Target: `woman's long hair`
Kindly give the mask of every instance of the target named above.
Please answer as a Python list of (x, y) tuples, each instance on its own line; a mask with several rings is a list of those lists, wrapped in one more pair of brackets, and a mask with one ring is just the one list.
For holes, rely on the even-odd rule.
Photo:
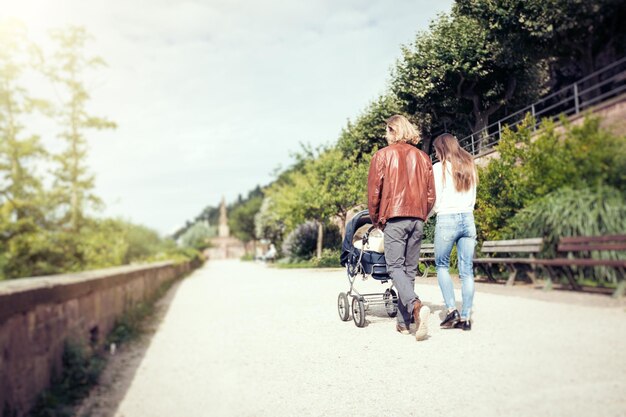
[(473, 157), (465, 150), (461, 148), (456, 137), (448, 133), (444, 133), (434, 140), (434, 147), (438, 157), (441, 161), (444, 174), (443, 179), (445, 184), (445, 174), (448, 162), (451, 166), (451, 170), (455, 189), (460, 192), (470, 190), (474, 185), (478, 183), (478, 178)]

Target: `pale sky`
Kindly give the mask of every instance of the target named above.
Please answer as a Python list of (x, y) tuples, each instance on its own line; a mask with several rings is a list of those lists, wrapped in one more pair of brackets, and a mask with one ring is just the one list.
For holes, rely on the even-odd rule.
[(299, 142), (315, 145), (334, 143), (348, 119), (353, 119), (386, 88), (391, 68), (400, 54), (400, 45), (409, 43), (439, 13), (449, 11), (453, 1), (397, 0), (324, 0), (306, 1), (262, 0), (123, 1), (57, 0), (0, 0), (0, 18), (16, 17), (25, 22), (33, 38), (42, 38), (48, 29), (70, 24), (85, 26), (94, 37), (89, 53), (103, 57), (109, 66), (90, 77), (91, 113), (111, 119), (119, 125), (118, 130), (89, 133), (89, 167), (96, 176), (96, 193), (107, 205), (102, 215), (124, 218), (151, 227), (164, 234), (172, 232), (209, 205), (217, 205), (223, 195), (229, 203), (257, 186), (271, 183), (276, 167), (290, 165), (290, 153), (299, 149)]

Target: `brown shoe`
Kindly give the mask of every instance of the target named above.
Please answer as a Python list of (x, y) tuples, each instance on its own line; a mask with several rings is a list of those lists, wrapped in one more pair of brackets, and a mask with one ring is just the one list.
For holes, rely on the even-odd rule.
[(422, 306), (422, 302), (418, 299), (416, 299), (413, 305), (413, 310), (412, 314), (414, 323), (418, 329), (420, 325), (420, 321), (419, 312)]
[(398, 324), (396, 326), (396, 330), (400, 333), (404, 335), (409, 335), (410, 333), (408, 328), (402, 325)]
[(422, 341), (427, 337), (428, 331), (428, 321), (430, 314), (430, 307), (422, 305), (421, 301), (417, 300), (414, 305), (413, 315), (416, 323), (417, 329), (415, 335), (417, 341)]

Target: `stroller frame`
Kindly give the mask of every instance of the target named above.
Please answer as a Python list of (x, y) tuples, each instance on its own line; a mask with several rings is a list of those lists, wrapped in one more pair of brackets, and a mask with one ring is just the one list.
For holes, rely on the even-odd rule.
[[(362, 244), (359, 253), (358, 261), (355, 263), (346, 262), (346, 271), (350, 287), (347, 292), (341, 292), (338, 297), (338, 310), (339, 316), (342, 321), (349, 321), (351, 316), (354, 322), (357, 327), (364, 327), (366, 322), (365, 318), (366, 312), (370, 306), (384, 305), (386, 311), (389, 317), (395, 317), (397, 314), (397, 294), (393, 287), (393, 283), (382, 293), (362, 293), (358, 292), (354, 285), (357, 277), (360, 273), (362, 280), (367, 280), (370, 276), (384, 284), (391, 280), (386, 271), (386, 264), (375, 263), (371, 264), (372, 273), (368, 274), (364, 268), (362, 263), (363, 255), (371, 233), (375, 226), (371, 226), (362, 238)], [(362, 211), (359, 215), (364, 215)], [(351, 302), (348, 301), (350, 296)], [(375, 271), (379, 271), (378, 275)]]

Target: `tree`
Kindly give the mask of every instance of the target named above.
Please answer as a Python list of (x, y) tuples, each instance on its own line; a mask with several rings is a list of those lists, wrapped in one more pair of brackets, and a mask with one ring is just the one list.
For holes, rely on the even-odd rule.
[(323, 222), (327, 215), (327, 208), (324, 206), (321, 194), (322, 190), (322, 180), (314, 175), (311, 169), (314, 159), (305, 165), (301, 170), (295, 171), (291, 171), (288, 176), (282, 178), (282, 181), (276, 183), (267, 190), (266, 194), (274, 203), (278, 217), (285, 223), (287, 231), (291, 231), (301, 224), (308, 220), (314, 220), (318, 227), (318, 247), (317, 254), (321, 257), (321, 248), (323, 237)]
[(368, 162), (369, 158), (358, 163), (352, 159), (345, 158), (339, 149), (329, 149), (321, 154), (315, 159), (307, 161), (300, 170), (290, 172), (288, 176), (284, 177), (281, 183), (276, 183), (269, 187), (266, 194), (272, 200), (278, 218), (284, 221), (287, 233), (308, 220), (314, 220), (318, 226), (317, 257), (321, 257), (324, 233), (323, 229), (325, 223), (330, 223), (333, 217), (338, 216), (343, 228), (348, 210), (358, 204), (366, 202), (366, 190)]
[(63, 129), (59, 135), (67, 144), (65, 151), (53, 157), (59, 166), (54, 172), (55, 178), (54, 194), (56, 202), (62, 207), (66, 207), (66, 212), (60, 223), (69, 225), (70, 230), (77, 232), (82, 225), (85, 208), (88, 204), (97, 205), (101, 202), (91, 191), (94, 186), (94, 177), (88, 173), (85, 163), (87, 151), (85, 131), (89, 129), (111, 129), (116, 127), (115, 123), (103, 118), (97, 117), (87, 113), (86, 105), (90, 98), (83, 81), (83, 76), (87, 71), (105, 66), (104, 61), (98, 57), (86, 56), (87, 41), (91, 38), (83, 27), (70, 27), (66, 29), (51, 31), (51, 36), (57, 47), (47, 72), (51, 80), (61, 87), (62, 102), (57, 112), (57, 116)]
[(214, 235), (206, 222), (197, 222), (184, 233), (180, 238), (183, 246), (186, 247), (193, 248), (198, 250), (202, 250), (210, 246), (209, 239), (215, 236)]
[(259, 210), (263, 201), (263, 196), (254, 196), (232, 209), (228, 219), (229, 227), (232, 235), (233, 235), (242, 241), (247, 243), (247, 242), (258, 239), (255, 228), (255, 217)]
[(264, 238), (275, 244), (275, 248), (281, 248), (284, 233), (286, 229), (283, 219), (280, 218), (278, 214), (273, 200), (269, 197), (264, 197), (261, 206), (254, 219), (255, 225), (255, 235), (260, 238)]
[(392, 116), (401, 112), (400, 105), (394, 96), (390, 94), (386, 94), (381, 96), (370, 104), (356, 119), (354, 122), (348, 121), (346, 127), (344, 127), (338, 139), (337, 146), (341, 151), (345, 157), (359, 161), (371, 154), (378, 148), (386, 146), (385, 131), (385, 120)]
[(489, 32), (489, 38), (499, 43), (507, 50), (523, 50), (528, 59), (535, 60), (547, 59), (551, 62), (553, 87), (568, 84), (616, 60), (626, 52), (626, 27), (623, 23), (626, 19), (626, 3), (621, 0), (597, 0), (591, 1), (569, 0), (513, 0), (496, 2), (488, 0), (456, 0), (455, 10), (460, 14), (476, 19)]
[(117, 220), (122, 227), (124, 238), (127, 245), (127, 249), (124, 255), (122, 263), (127, 264), (136, 261), (143, 261), (152, 256), (171, 248), (175, 243), (167, 239), (162, 239), (160, 235), (155, 231), (147, 227)]
[(43, 254), (50, 254), (44, 229), (47, 227), (44, 207), (45, 199), (41, 180), (38, 175), (37, 164), (47, 156), (38, 136), (25, 133), (24, 120), (32, 115), (35, 110), (45, 110), (45, 101), (34, 98), (26, 87), (25, 74), (32, 69), (35, 47), (27, 37), (25, 27), (16, 21), (0, 21), (0, 229), (0, 276), (13, 277), (22, 272), (42, 273), (50, 270), (50, 266), (45, 263)]
[(508, 53), (499, 43), (490, 40), (486, 29), (481, 26), (477, 20), (458, 14), (452, 16), (442, 15), (430, 25), (430, 31), (418, 34), (416, 41), (402, 50), (403, 55), (395, 67), (392, 82), (392, 89), (408, 114), (427, 114), (431, 121), (431, 130), (445, 130), (460, 135), (481, 131), (487, 127), (491, 118), (507, 105), (517, 102), (525, 103), (537, 96), (543, 83), (541, 66), (527, 61), (522, 55)]
[(31, 216), (40, 217), (41, 213), (37, 211), (34, 203), (42, 192), (41, 180), (36, 176), (35, 163), (47, 155), (37, 135), (24, 136), (23, 117), (30, 115), (37, 108), (41, 108), (44, 102), (32, 97), (24, 86), (23, 74), (30, 66), (32, 45), (27, 38), (25, 27), (15, 22), (0, 22), (0, 171), (3, 175), (2, 194), (6, 204), (10, 204), (16, 222)]
[(325, 209), (325, 220), (329, 221), (334, 216), (339, 217), (341, 236), (345, 231), (345, 223), (348, 211), (358, 205), (367, 203), (367, 177), (371, 155), (364, 155), (362, 161), (356, 161), (356, 158), (347, 158), (337, 149), (331, 149), (320, 156), (310, 167), (310, 174), (320, 179), (318, 192), (321, 203)]

